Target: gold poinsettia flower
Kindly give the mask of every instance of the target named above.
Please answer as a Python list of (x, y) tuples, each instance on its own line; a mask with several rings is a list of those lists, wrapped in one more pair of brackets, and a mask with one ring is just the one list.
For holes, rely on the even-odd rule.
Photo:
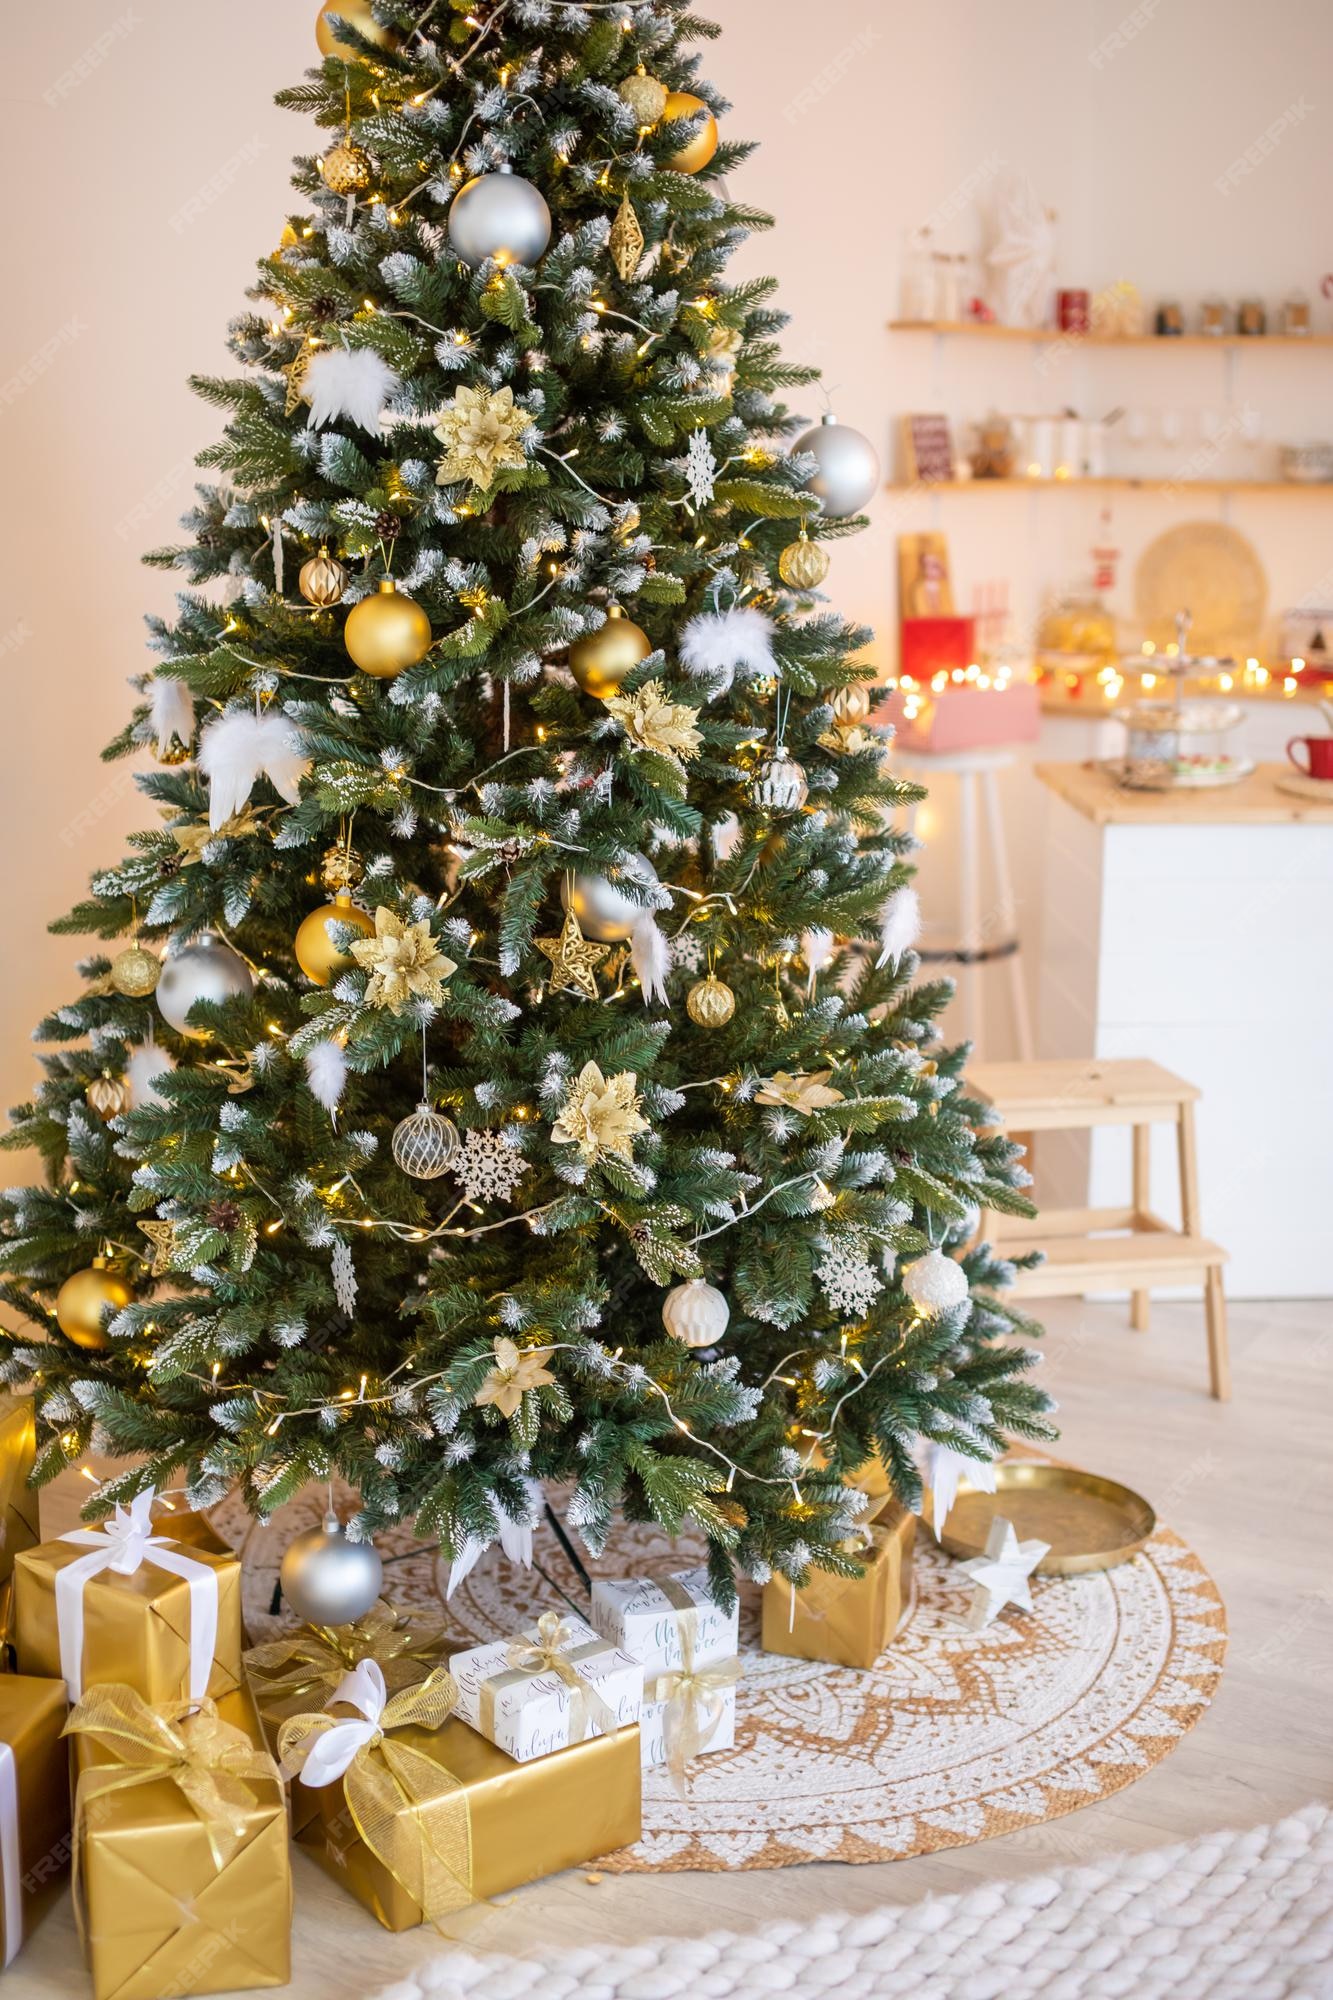
[(495, 1405), (507, 1419), (516, 1413), (524, 1392), (554, 1383), (555, 1378), (544, 1365), (554, 1351), (550, 1348), (520, 1349), (513, 1340), (502, 1336), (494, 1340), (495, 1366), (491, 1369), (473, 1399), (477, 1407)]
[(406, 924), (387, 908), (380, 905), (375, 916), (376, 936), (355, 941), (350, 949), (357, 964), (371, 974), (366, 993), (367, 1003), (400, 1015), (414, 997), (438, 1005), (443, 997), (443, 984), (458, 967), (437, 946), (428, 919)]
[(844, 1101), (844, 1094), (828, 1084), (831, 1070), (811, 1074), (779, 1072), (766, 1080), (755, 1096), (755, 1103), (788, 1108), (803, 1116)]
[(489, 488), (500, 468), (520, 468), (527, 462), (522, 436), (535, 422), (528, 412), (515, 406), (512, 390), (507, 386), (495, 392), (465, 385), (458, 388), (451, 403), (442, 410), (434, 432), (446, 448), (438, 469), (437, 483), (445, 485), (465, 480), (480, 488)]
[(557, 1121), (551, 1129), (554, 1143), (576, 1145), (582, 1158), (591, 1163), (608, 1154), (631, 1162), (633, 1135), (650, 1129), (641, 1113), (635, 1072), (623, 1072), (607, 1080), (595, 1061), (584, 1066)]
[(656, 683), (649, 683), (633, 694), (614, 696), (605, 701), (606, 710), (623, 726), (630, 741), (638, 747), (686, 762), (696, 756), (703, 742), (697, 726), (699, 711), (689, 705), (672, 702)]

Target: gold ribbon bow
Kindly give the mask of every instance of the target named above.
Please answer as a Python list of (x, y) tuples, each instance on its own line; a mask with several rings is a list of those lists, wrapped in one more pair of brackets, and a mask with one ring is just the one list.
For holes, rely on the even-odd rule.
[(323, 1706), (348, 1673), (366, 1659), (379, 1663), (390, 1691), (417, 1684), (439, 1664), (444, 1641), (443, 1627), (419, 1627), (389, 1603), (380, 1600), (359, 1621), (341, 1626), (311, 1626), (280, 1639), (251, 1648), (243, 1657), (247, 1671), (259, 1681), (255, 1691), (265, 1708), (296, 1700)]
[[(284, 1773), (301, 1774), (306, 1783), (332, 1782), (340, 1775), (348, 1813), (362, 1842), (434, 1924), (473, 1901), (471, 1823), (466, 1789), (457, 1777), (413, 1745), (393, 1741), (393, 1732), (407, 1728), (440, 1729), (457, 1701), (458, 1688), (449, 1672), (439, 1667), (422, 1682), (386, 1697), (382, 1705), (357, 1703), (364, 1721), (358, 1725), (343, 1711), (298, 1714), (284, 1722), (279, 1733), (278, 1752)], [(356, 1745), (344, 1763), (332, 1733), (352, 1729)], [(329, 1776), (323, 1777), (318, 1765), (329, 1762), (328, 1753), (333, 1752)]]
[(510, 1641), (505, 1650), (506, 1669), (490, 1677), (481, 1685), (479, 1701), (481, 1732), (495, 1741), (495, 1708), (499, 1692), (546, 1672), (555, 1674), (570, 1693), (569, 1745), (580, 1744), (594, 1727), (602, 1734), (614, 1734), (618, 1726), (612, 1710), (597, 1690), (575, 1672), (576, 1664), (615, 1650), (600, 1638), (578, 1644), (567, 1620), (552, 1610), (538, 1617), (536, 1639), (521, 1638)]
[(697, 1612), (692, 1603), (689, 1611), (682, 1610), (677, 1622), (681, 1643), (682, 1663), (679, 1669), (657, 1675), (652, 1685), (650, 1700), (666, 1703), (663, 1728), (667, 1767), (677, 1792), (685, 1792), (689, 1764), (705, 1750), (721, 1724), (725, 1708), (725, 1690), (736, 1685), (740, 1676), (739, 1660), (733, 1656), (701, 1669), (694, 1666)]

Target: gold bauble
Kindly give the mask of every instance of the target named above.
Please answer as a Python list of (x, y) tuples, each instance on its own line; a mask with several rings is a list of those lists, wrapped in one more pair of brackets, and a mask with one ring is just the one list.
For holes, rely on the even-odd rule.
[(146, 998), (155, 992), (161, 973), (161, 961), (155, 954), (136, 944), (121, 951), (112, 961), (109, 977), (114, 990), (124, 997)]
[(609, 609), (606, 623), (596, 632), (576, 642), (569, 649), (568, 662), (575, 681), (583, 692), (600, 699), (606, 699), (615, 694), (625, 679), (653, 650), (652, 643), (640, 627), (614, 606)]
[(155, 742), (153, 749), (153, 756), (158, 763), (166, 767), (179, 767), (190, 760), (192, 753), (190, 745), (173, 733), (164, 746)]
[(353, 927), (366, 937), (375, 935), (375, 920), (353, 903), (347, 892), (340, 892), (331, 903), (320, 907), (308, 915), (299, 927), (294, 943), (294, 952), (303, 973), (317, 985), (326, 986), (343, 973), (354, 968), (356, 960), (335, 945), (328, 926), (334, 922)]
[(316, 25), (316, 40), (323, 56), (337, 56), (347, 60), (365, 60), (364, 55), (349, 44), (338, 41), (328, 15), (336, 13), (346, 25), (379, 48), (388, 50), (394, 46), (395, 36), (375, 20), (368, 0), (327, 0), (320, 10)]
[(736, 1010), (736, 995), (727, 984), (710, 973), (705, 979), (692, 987), (688, 994), (686, 1003), (688, 1015), (696, 1024), (709, 1029), (719, 1028), (729, 1022)]
[(871, 690), (866, 682), (856, 682), (842, 689), (833, 699), (832, 708), (835, 725), (841, 730), (850, 730), (858, 728), (867, 721), (871, 713)]
[(72, 1274), (61, 1287), (56, 1299), (56, 1319), (61, 1331), (78, 1346), (92, 1350), (104, 1350), (109, 1344), (101, 1323), (104, 1309), (121, 1310), (134, 1301), (135, 1293), (124, 1279), (112, 1272), (105, 1257), (97, 1256), (91, 1268)]
[(663, 164), (683, 174), (696, 174), (709, 164), (717, 150), (719, 137), (716, 120), (702, 99), (689, 92), (670, 92), (662, 115), (665, 122), (683, 119), (701, 111), (709, 113), (691, 139)]
[(85, 1098), (90, 1107), (105, 1122), (116, 1116), (125, 1109), (128, 1102), (128, 1092), (124, 1082), (105, 1072), (102, 1077), (92, 1080), (85, 1089)]
[(793, 588), (801, 590), (814, 590), (825, 580), (831, 564), (826, 553), (803, 532), (798, 540), (784, 548), (779, 557), (778, 568), (781, 579)]
[(661, 122), (671, 96), (666, 86), (642, 71), (621, 81), (617, 88), (619, 96), (631, 111), (641, 128), (650, 128)]
[(301, 595), (314, 606), (321, 609), (333, 607), (341, 601), (348, 583), (348, 574), (343, 564), (330, 556), (326, 547), (321, 547), (318, 555), (305, 563), (299, 573), (299, 587)]
[(392, 679), (420, 661), (429, 650), (433, 639), (429, 617), (420, 605), (398, 593), (392, 578), (382, 579), (378, 593), (359, 602), (349, 614), (344, 630), (345, 647), (358, 668), (375, 678)]
[(372, 160), (364, 150), (347, 140), (337, 144), (326, 153), (320, 164), (321, 176), (331, 192), (341, 195), (356, 193), (369, 186), (373, 172)]
[(352, 891), (364, 877), (364, 863), (359, 852), (342, 844), (337, 844), (326, 850), (321, 860), (320, 878), (324, 887), (332, 893)]

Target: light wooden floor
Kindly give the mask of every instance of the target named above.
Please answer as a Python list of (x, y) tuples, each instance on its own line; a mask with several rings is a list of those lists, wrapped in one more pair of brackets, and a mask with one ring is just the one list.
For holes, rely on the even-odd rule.
[[(1130, 1334), (1121, 1308), (1061, 1301), (1049, 1304), (1046, 1382), (1061, 1405), (1062, 1454), (1141, 1489), (1199, 1552), (1218, 1582), (1229, 1610), (1230, 1648), (1217, 1703), (1176, 1752), (1111, 1800), (1023, 1832), (934, 1856), (861, 1868), (822, 1866), (776, 1872), (609, 1877), (594, 1886), (578, 1871), (527, 1888), (504, 1907), (482, 1912), (468, 1939), (470, 1947), (539, 1956), (545, 1946), (642, 1941), (656, 1934), (686, 1936), (832, 1910), (857, 1911), (1186, 1838), (1211, 1829), (1259, 1824), (1333, 1794), (1333, 1731), (1329, 1726), (1327, 1661), (1333, 1653), (1333, 1460), (1326, 1445), (1333, 1417), (1333, 1304), (1240, 1305), (1231, 1312), (1236, 1399), (1224, 1407), (1207, 1398), (1201, 1309), (1181, 1304), (1158, 1307), (1148, 1336)], [(444, 1948), (430, 1932), (391, 1936), (298, 1854), (295, 2000), (363, 2000)], [(49, 1918), (5, 1981), (5, 2000), (52, 2000), (82, 1990), (68, 1905)]]

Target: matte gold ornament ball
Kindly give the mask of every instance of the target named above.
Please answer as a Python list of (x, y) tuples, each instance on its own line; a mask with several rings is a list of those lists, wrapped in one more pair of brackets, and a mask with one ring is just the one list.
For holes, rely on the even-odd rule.
[(429, 617), (420, 605), (398, 593), (392, 578), (382, 579), (378, 593), (359, 602), (350, 612), (343, 632), (346, 648), (357, 667), (374, 678), (391, 679), (421, 661), (429, 650), (433, 639)]
[(828, 575), (830, 565), (829, 556), (803, 533), (798, 540), (784, 548), (780, 554), (778, 566), (781, 579), (792, 588), (806, 590), (817, 588)]
[(317, 908), (304, 919), (298, 930), (294, 943), (294, 951), (302, 972), (317, 985), (325, 987), (344, 972), (353, 969), (355, 960), (335, 944), (329, 925), (338, 924), (354, 927), (362, 936), (374, 936), (375, 930), (374, 919), (354, 904), (346, 890), (337, 894), (333, 902)]
[(318, 609), (331, 608), (340, 602), (347, 588), (348, 574), (343, 564), (329, 555), (327, 548), (321, 548), (318, 555), (305, 563), (299, 573), (299, 589), (303, 598)]
[(617, 88), (620, 98), (632, 112), (641, 128), (650, 129), (661, 121), (665, 113), (670, 95), (667, 87), (641, 70), (622, 81)]
[(348, 43), (339, 42), (329, 16), (336, 14), (366, 40), (385, 50), (394, 47), (395, 38), (391, 31), (376, 21), (368, 0), (326, 0), (319, 13), (316, 24), (316, 40), (323, 56), (337, 56), (347, 60), (364, 60), (363, 56)]
[(91, 1268), (72, 1274), (61, 1287), (56, 1299), (56, 1319), (61, 1331), (78, 1346), (91, 1350), (105, 1349), (109, 1343), (102, 1325), (102, 1314), (107, 1310), (120, 1311), (134, 1301), (135, 1293), (125, 1280), (111, 1270), (105, 1257), (97, 1256)]
[(709, 164), (718, 148), (719, 134), (716, 120), (702, 98), (687, 92), (670, 92), (662, 115), (665, 122), (688, 118), (699, 111), (708, 113), (693, 137), (666, 161), (666, 166), (684, 174), (696, 174)]
[(719, 1028), (731, 1020), (736, 1010), (736, 997), (734, 991), (723, 981), (711, 974), (692, 987), (687, 996), (686, 1007), (690, 1017), (696, 1024), (709, 1029)]
[(114, 990), (123, 997), (144, 998), (154, 993), (161, 975), (161, 962), (155, 954), (136, 944), (121, 951), (112, 961), (109, 977)]
[(373, 167), (369, 155), (359, 146), (346, 141), (334, 146), (325, 154), (320, 164), (320, 174), (330, 191), (339, 195), (356, 193), (368, 187), (373, 176)]
[(625, 679), (653, 649), (648, 636), (616, 606), (609, 609), (606, 623), (596, 632), (575, 642), (570, 648), (568, 658), (573, 677), (582, 691), (603, 700), (615, 694)]

